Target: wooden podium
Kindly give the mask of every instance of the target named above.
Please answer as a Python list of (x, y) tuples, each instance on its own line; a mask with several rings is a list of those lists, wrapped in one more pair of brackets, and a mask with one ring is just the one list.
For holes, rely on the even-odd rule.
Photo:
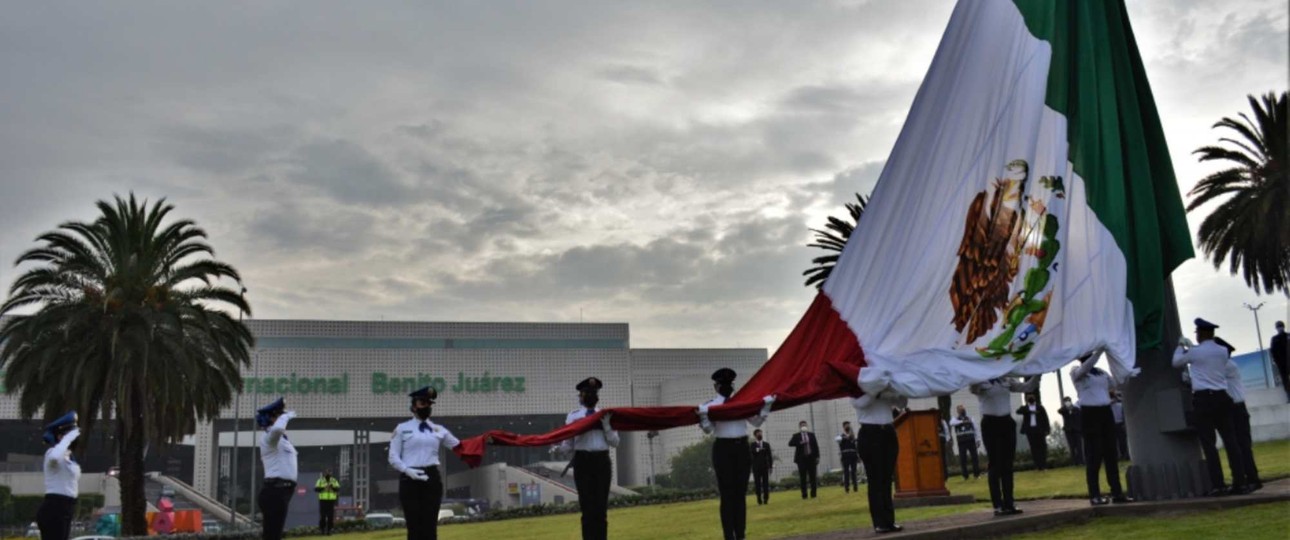
[(903, 414), (894, 421), (899, 445), (898, 459), (896, 469), (896, 498), (947, 496), (951, 495), (945, 486), (942, 451), (942, 440), (938, 432), (938, 425), (941, 420), (937, 409), (910, 411)]

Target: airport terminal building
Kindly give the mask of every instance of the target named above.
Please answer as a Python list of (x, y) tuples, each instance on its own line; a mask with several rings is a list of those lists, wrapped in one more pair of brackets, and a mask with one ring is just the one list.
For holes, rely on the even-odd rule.
[[(191, 484), (197, 491), (224, 501), (235, 484), (242, 501), (249, 501), (262, 475), (253, 447), (257, 435), (251, 423), (255, 408), (280, 396), (298, 413), (288, 431), (300, 454), (301, 485), (330, 468), (342, 481), (345, 502), (371, 509), (397, 508), (397, 473), (387, 465), (387, 444), (394, 426), (410, 417), (408, 391), (431, 384), (440, 392), (432, 417), (462, 439), (495, 428), (521, 433), (541, 433), (562, 425), (566, 414), (578, 406), (574, 384), (590, 375), (604, 379), (601, 407), (696, 404), (713, 397), (710, 374), (719, 367), (732, 367), (743, 381), (767, 361), (766, 349), (632, 349), (627, 323), (478, 323), (291, 320), (252, 320), (247, 322), (257, 338), (252, 364), (244, 373), (244, 394), (214, 422), (200, 425), (188, 444), (149, 452), (147, 467)], [(615, 456), (616, 482), (622, 486), (647, 485), (655, 474), (666, 474), (670, 456), (703, 438), (697, 426), (663, 431), (652, 438), (643, 433), (625, 433)], [(3, 472), (26, 470), (40, 465), (39, 421), (18, 421), (17, 395), (0, 397), (0, 434), (5, 435)], [(819, 404), (778, 413), (762, 427), (780, 451), (779, 476), (794, 470), (786, 444), (800, 419), (813, 420), (822, 434), (831, 434), (841, 419), (853, 417), (849, 405)], [(484, 465), (503, 463), (513, 467), (560, 459), (547, 448), (489, 447)], [(448, 483), (449, 497), (464, 499), (486, 497), (493, 505), (512, 506), (525, 502), (513, 475), (509, 486), (487, 490)], [(106, 427), (97, 430), (83, 462), (87, 472), (102, 472), (116, 463)], [(443, 459), (448, 477), (468, 469), (451, 454)], [(823, 470), (837, 466), (834, 445), (824, 444)]]

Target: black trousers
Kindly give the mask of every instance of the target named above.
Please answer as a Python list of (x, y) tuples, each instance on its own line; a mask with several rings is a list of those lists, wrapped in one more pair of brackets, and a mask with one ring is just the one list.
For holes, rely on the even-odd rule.
[(1105, 406), (1082, 406), (1082, 433), (1084, 441), (1084, 456), (1086, 464), (1086, 480), (1090, 498), (1100, 497), (1101, 493), (1098, 476), (1099, 469), (1105, 465), (1107, 481), (1112, 497), (1118, 497), (1123, 495), (1118, 468), (1118, 453), (1114, 417), (1109, 405)]
[(899, 446), (894, 427), (890, 424), (861, 424), (859, 431), (858, 444), (859, 455), (864, 464), (868, 479), (868, 500), (871, 517), (874, 527), (890, 527), (895, 525), (894, 506), (892, 499), (892, 487)]
[(858, 467), (859, 457), (857, 452), (843, 452), (841, 457), (843, 477), (842, 482), (844, 487), (844, 491), (848, 492), (853, 489), (858, 491)]
[(1026, 435), (1030, 447), (1032, 458), (1037, 469), (1043, 470), (1048, 468), (1047, 461), (1048, 446), (1047, 444), (1046, 435), (1029, 431)]
[(1242, 442), (1237, 438), (1233, 423), (1233, 403), (1226, 391), (1203, 390), (1193, 392), (1194, 421), (1201, 443), (1210, 479), (1214, 488), (1221, 488), (1225, 486), (1217, 449), (1215, 431), (1222, 437), (1226, 452), (1231, 473), (1233, 487), (1245, 486), (1246, 480), (1242, 457)]
[(608, 451), (576, 451), (573, 458), (574, 478), (581, 515), (582, 539), (587, 540), (604, 540), (608, 538), (607, 509), (612, 477), (612, 465)]
[(746, 522), (746, 497), (751, 467), (751, 458), (746, 437), (738, 438), (719, 438), (715, 440), (712, 451), (712, 459), (720, 497), (720, 514), (724, 538), (728, 540), (740, 540), (745, 538)]
[(68, 540), (70, 536), (70, 530), (74, 515), (76, 499), (62, 495), (46, 494), (36, 514), (36, 522), (41, 535), (41, 540)]
[(1064, 430), (1065, 435), (1068, 447), (1073, 463), (1077, 465), (1083, 465), (1084, 461), (1082, 436), (1080, 432), (1075, 430)]
[(984, 415), (981, 424), (982, 440), (988, 455), (987, 474), (993, 508), (1006, 509), (1014, 508), (1014, 465), (1017, 437), (1017, 428), (1015, 420), (1010, 416), (1000, 416)]
[(428, 475), (429, 479), (425, 481), (416, 480), (406, 475), (401, 475), (399, 481), (399, 500), (405, 517), (407, 530), (407, 540), (437, 540), (437, 531), (438, 515), (443, 497), (443, 485), (439, 467), (433, 466), (421, 469)]
[(1234, 403), (1233, 410), (1233, 429), (1235, 433), (1235, 438), (1242, 443), (1242, 460), (1243, 468), (1248, 484), (1262, 484), (1252, 452), (1252, 438), (1250, 424), (1250, 417), (1245, 402)]
[(319, 512), (320, 514), (319, 527), (321, 534), (330, 534), (334, 528), (336, 500), (323, 500), (319, 499)]
[(262, 539), (267, 540), (280, 540), (282, 537), (289, 505), (293, 496), (296, 482), (273, 478), (266, 478), (258, 494), (258, 504), (263, 515), (262, 524)]
[(801, 493), (803, 499), (808, 498), (808, 483), (809, 485), (809, 496), (812, 498), (816, 497), (818, 485), (817, 472), (817, 462), (813, 460), (803, 463), (797, 463)]
[(754, 489), (758, 504), (768, 503), (769, 497), (769, 481), (770, 467), (753, 467), (752, 472), (754, 483)]
[(975, 436), (962, 436), (957, 438), (957, 442), (959, 449), (959, 455), (960, 467), (964, 480), (968, 479), (968, 455), (971, 455), (972, 473), (974, 477), (980, 477), (979, 456)]

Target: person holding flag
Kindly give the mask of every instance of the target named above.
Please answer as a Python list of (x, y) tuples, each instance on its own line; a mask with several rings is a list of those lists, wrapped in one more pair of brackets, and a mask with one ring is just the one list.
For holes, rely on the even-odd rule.
[(741, 540), (745, 538), (746, 526), (746, 495), (751, 467), (751, 457), (748, 450), (747, 423), (759, 428), (769, 415), (776, 396), (770, 395), (763, 397), (764, 405), (758, 415), (742, 420), (713, 421), (709, 417), (709, 408), (726, 403), (734, 393), (733, 383), (736, 378), (736, 372), (729, 368), (721, 368), (713, 373), (714, 388), (718, 396), (699, 406), (696, 411), (699, 418), (700, 427), (704, 433), (717, 436), (711, 453), (720, 499), (720, 513), (724, 540)]
[[(620, 442), (619, 434), (611, 426), (612, 411), (604, 414), (593, 428), (561, 443), (562, 450), (574, 452), (570, 465), (574, 471), (574, 479), (581, 516), (582, 539), (587, 540), (603, 540), (608, 538), (607, 508), (612, 478), (612, 464), (609, 454), (610, 448), (616, 448)], [(581, 406), (566, 415), (566, 426), (597, 413), (598, 393), (603, 386), (602, 380), (590, 376), (576, 385)]]
[(43, 464), (45, 495), (37, 511), (36, 522), (42, 540), (66, 540), (70, 539), (71, 525), (79, 492), (79, 483), (81, 468), (72, 455), (80, 433), (77, 424), (78, 417), (74, 410), (46, 425), (42, 438), (43, 442), (50, 447), (45, 453)]
[[(1115, 427), (1110, 395), (1114, 382), (1109, 374), (1095, 366), (1097, 354), (1089, 354), (1079, 359), (1079, 364), (1071, 369), (1070, 377), (1076, 389), (1081, 409), (1082, 431), (1085, 449), (1086, 478), (1091, 506), (1105, 505), (1109, 502), (1126, 503), (1132, 501), (1123, 493), (1118, 470), (1118, 453)], [(1104, 464), (1106, 471), (1106, 476), (1111, 493), (1110, 501), (1101, 495), (1098, 472)]]
[(258, 495), (258, 503), (263, 514), (262, 537), (266, 540), (281, 540), (290, 502), (297, 482), (298, 472), (298, 453), (286, 434), (286, 428), (289, 421), (296, 416), (296, 412), (286, 410), (284, 401), (281, 397), (258, 410), (255, 419), (259, 427), (264, 431), (258, 443), (264, 474), (264, 481)]
[(1017, 440), (1017, 425), (1011, 414), (1011, 393), (1032, 393), (1039, 385), (1040, 377), (1036, 376), (1022, 382), (1010, 377), (997, 378), (970, 386), (970, 391), (978, 397), (982, 416), (981, 433), (988, 459), (987, 466), (987, 477), (995, 516), (1013, 515), (1023, 513), (1015, 506), (1013, 477), (1014, 473), (1014, 462)]
[(890, 390), (884, 390), (876, 394), (867, 393), (851, 400), (860, 428), (857, 436), (859, 457), (863, 461), (868, 479), (867, 485), (869, 509), (875, 532), (882, 534), (901, 531), (903, 527), (895, 522), (892, 492), (896, 462), (899, 451), (899, 444), (893, 423), (892, 409), (906, 406), (908, 399)]

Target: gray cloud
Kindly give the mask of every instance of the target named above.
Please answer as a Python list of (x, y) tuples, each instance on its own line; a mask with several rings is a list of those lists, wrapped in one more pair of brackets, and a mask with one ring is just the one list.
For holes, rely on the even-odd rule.
[[(13, 4), (0, 25), (0, 213), (0, 261), (11, 260), (39, 233), (64, 220), (91, 216), (93, 201), (119, 192), (168, 197), (209, 231), (222, 257), (239, 267), (251, 287), (258, 317), (546, 320), (616, 320), (632, 322), (634, 346), (776, 346), (813, 295), (799, 276), (815, 252), (804, 247), (810, 232), (859, 192), (871, 192), (944, 28), (952, 3), (939, 0), (888, 2), (626, 4), (598, 2), (407, 3), (376, 10), (346, 1), (228, 6), (133, 0), (119, 5), (86, 4), (70, 10), (46, 3)], [(1227, 2), (1143, 0), (1130, 8), (1184, 191), (1207, 171), (1188, 152), (1214, 139), (1208, 125), (1245, 108), (1244, 95), (1285, 88), (1287, 23), (1282, 0)], [(1203, 262), (1187, 263), (1177, 276), (1185, 313), (1214, 310), (1249, 291)], [(1253, 346), (1253, 330), (1242, 328), (1230, 338), (1244, 349)]]

